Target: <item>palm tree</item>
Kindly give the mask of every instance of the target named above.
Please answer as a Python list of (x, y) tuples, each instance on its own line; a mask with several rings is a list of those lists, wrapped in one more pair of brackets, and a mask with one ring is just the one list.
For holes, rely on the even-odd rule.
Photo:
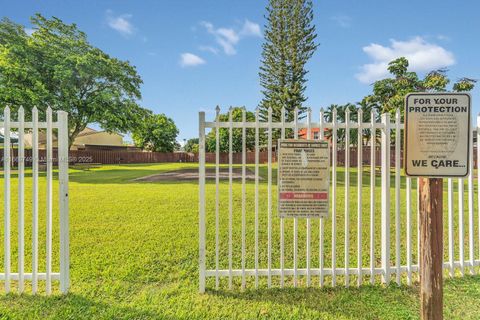
[[(331, 104), (325, 111), (324, 114), (324, 120), (331, 123), (333, 120), (333, 115), (335, 108), (337, 113), (336, 121), (339, 123), (346, 123), (346, 111), (349, 110), (350, 112), (350, 122), (357, 122), (357, 114), (355, 104), (348, 103), (344, 105)], [(345, 129), (337, 129), (337, 142), (339, 146), (344, 147), (346, 146), (345, 137)], [(356, 145), (357, 141), (357, 129), (350, 129), (350, 138), (348, 143), (351, 145)], [(327, 140), (331, 141), (332, 137), (332, 129), (327, 129), (325, 132), (325, 136)]]

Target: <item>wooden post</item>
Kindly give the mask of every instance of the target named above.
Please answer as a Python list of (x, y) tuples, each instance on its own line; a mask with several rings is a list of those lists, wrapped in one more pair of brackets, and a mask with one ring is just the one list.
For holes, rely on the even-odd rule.
[(420, 281), (421, 319), (426, 320), (439, 320), (443, 319), (443, 270), (442, 266), (443, 262), (443, 179), (439, 178), (420, 178), (420, 191), (419, 195), (420, 213)]

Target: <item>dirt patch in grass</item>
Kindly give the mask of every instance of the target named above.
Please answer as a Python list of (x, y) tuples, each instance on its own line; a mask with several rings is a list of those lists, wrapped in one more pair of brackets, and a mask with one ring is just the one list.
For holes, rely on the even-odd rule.
[[(147, 176), (137, 178), (131, 181), (144, 182), (169, 181), (184, 181), (199, 180), (199, 173), (198, 169), (181, 169)], [(224, 180), (229, 180), (229, 168), (223, 168), (219, 168), (219, 179)], [(242, 168), (232, 168), (232, 179), (242, 179)], [(206, 168), (206, 179), (216, 179), (216, 172), (215, 168)], [(247, 168), (246, 169), (246, 180), (255, 180), (255, 172)], [(263, 178), (259, 176), (259, 180), (263, 180)]]

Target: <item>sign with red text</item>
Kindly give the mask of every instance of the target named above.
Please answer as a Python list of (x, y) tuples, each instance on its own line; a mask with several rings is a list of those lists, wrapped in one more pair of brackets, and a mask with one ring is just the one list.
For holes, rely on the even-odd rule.
[(405, 97), (405, 158), (404, 162), (405, 174), (412, 177), (466, 177), (469, 172), (470, 130), (471, 98), (469, 94), (463, 93), (411, 93)]
[(330, 158), (329, 145), (327, 142), (314, 140), (296, 139), (297, 140), (279, 140), (278, 165), (278, 213), (280, 218), (315, 218), (328, 217), (329, 203), (329, 176)]

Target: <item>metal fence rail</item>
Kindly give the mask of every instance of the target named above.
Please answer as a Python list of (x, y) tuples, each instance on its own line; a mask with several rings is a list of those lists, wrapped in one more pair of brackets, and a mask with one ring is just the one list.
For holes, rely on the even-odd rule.
[[(25, 289), (25, 281), (31, 281), (31, 288), (33, 295), (39, 291), (39, 281), (45, 281), (45, 292), (50, 295), (52, 291), (52, 281), (60, 281), (60, 292), (67, 293), (69, 286), (69, 220), (68, 197), (68, 116), (66, 112), (57, 111), (57, 122), (53, 121), (52, 109), (48, 108), (46, 112), (46, 122), (38, 122), (38, 108), (32, 108), (32, 122), (25, 122), (25, 113), (23, 108), (18, 109), (18, 121), (12, 121), (9, 107), (4, 109), (3, 120), (0, 125), (4, 132), (3, 177), (4, 181), (4, 269), (0, 276), (0, 280), (4, 281), (5, 289), (7, 293), (11, 291), (11, 281), (17, 281), (17, 292), (22, 293)], [(12, 272), (12, 253), (11, 242), (12, 232), (11, 227), (12, 205), (11, 201), (12, 177), (11, 167), (13, 162), (11, 150), (12, 146), (12, 136), (15, 132), (18, 136), (17, 150), (15, 162), (17, 166), (18, 194), (17, 212), (18, 216), (18, 224), (17, 272)], [(52, 268), (53, 246), (53, 162), (58, 163), (58, 186), (59, 212), (60, 268), (59, 272), (54, 272)], [(46, 188), (45, 192), (46, 212), (40, 213), (39, 196), (39, 160), (38, 137), (39, 129), (45, 129), (47, 138), (46, 147)], [(31, 154), (32, 197), (32, 213), (25, 212), (25, 191), (26, 187), (25, 170), (25, 143), (24, 134), (26, 130), (32, 132), (33, 146)], [(25, 218), (32, 216), (31, 227), (32, 238), (31, 243), (31, 272), (25, 272), (25, 245), (27, 241), (25, 237)], [(39, 244), (40, 214), (45, 214), (45, 266), (39, 266)], [(53, 130), (58, 130), (58, 159), (54, 159), (52, 138)], [(38, 271), (44, 268), (44, 272)]]
[[(219, 122), (220, 111), (217, 107), (215, 121), (205, 121), (205, 112), (199, 113), (199, 291), (205, 292), (208, 278), (215, 278), (214, 289), (238, 286), (243, 290), (248, 287), (298, 285), (312, 286), (312, 276), (321, 287), (326, 284), (337, 285), (339, 280), (345, 285), (381, 282), (387, 284), (393, 280), (397, 283), (411, 284), (418, 269), (419, 246), (418, 229), (418, 180), (405, 177), (401, 171), (401, 143), (404, 127), (398, 110), (393, 119), (387, 114), (382, 114), (378, 122), (373, 111), (369, 122), (363, 122), (361, 111), (358, 116), (359, 122), (352, 122), (348, 111), (345, 122), (338, 122), (336, 110), (333, 110), (332, 122), (326, 122), (322, 109), (318, 122), (312, 122), (311, 110), (307, 111), (305, 121), (299, 122), (296, 109), (293, 122), (285, 122), (285, 109), (279, 122), (272, 122), (272, 109), (268, 113), (268, 122), (260, 121), (258, 109), (255, 122), (246, 122), (244, 109), (242, 121), (233, 123), (231, 114), (228, 122)], [(328, 128), (332, 150), (331, 183), (331, 217), (327, 219), (281, 219), (276, 216), (275, 195), (276, 187), (273, 182), (272, 150), (274, 132), (283, 139), (287, 129), (292, 129), (296, 139), (300, 129), (307, 129), (307, 139), (311, 138), (311, 128), (319, 128), (318, 139), (325, 139), (324, 132)], [(471, 141), (471, 170), (467, 179), (446, 179), (447, 199), (445, 206), (446, 221), (444, 235), (449, 240), (444, 253), (444, 268), (453, 277), (456, 271), (463, 276), (466, 269), (473, 273), (480, 264), (480, 243), (480, 218), (474, 225), (474, 158), (478, 159), (480, 151), (477, 147), (475, 158)], [(206, 185), (205, 172), (206, 167), (205, 134), (207, 129), (215, 130), (218, 137), (220, 128), (227, 128), (229, 137), (229, 180), (222, 183), (219, 178), (220, 157), (218, 138), (216, 145), (216, 181)], [(242, 180), (234, 184), (232, 177), (232, 142), (233, 130), (242, 130)], [(245, 143), (247, 130), (255, 131), (255, 182), (245, 182), (246, 156)], [(266, 168), (266, 181), (259, 182), (260, 169), (265, 169), (259, 163), (259, 134), (263, 131), (266, 137), (268, 157)], [(337, 157), (337, 139), (340, 128), (344, 133), (344, 161), (339, 165)], [(361, 142), (368, 132), (370, 137), (368, 159), (365, 159)], [(352, 130), (358, 131), (358, 148), (346, 143)], [(377, 136), (380, 131), (380, 176), (375, 172), (378, 161)], [(352, 148), (356, 151), (356, 163), (364, 163), (354, 170), (351, 166)], [(477, 213), (480, 206), (480, 192), (478, 194)], [(480, 184), (480, 175), (477, 175), (477, 189)], [(375, 188), (380, 181), (380, 192)], [(234, 188), (240, 183), (241, 191)], [(465, 222), (465, 209), (469, 211)], [(467, 192), (463, 189), (466, 180)]]

